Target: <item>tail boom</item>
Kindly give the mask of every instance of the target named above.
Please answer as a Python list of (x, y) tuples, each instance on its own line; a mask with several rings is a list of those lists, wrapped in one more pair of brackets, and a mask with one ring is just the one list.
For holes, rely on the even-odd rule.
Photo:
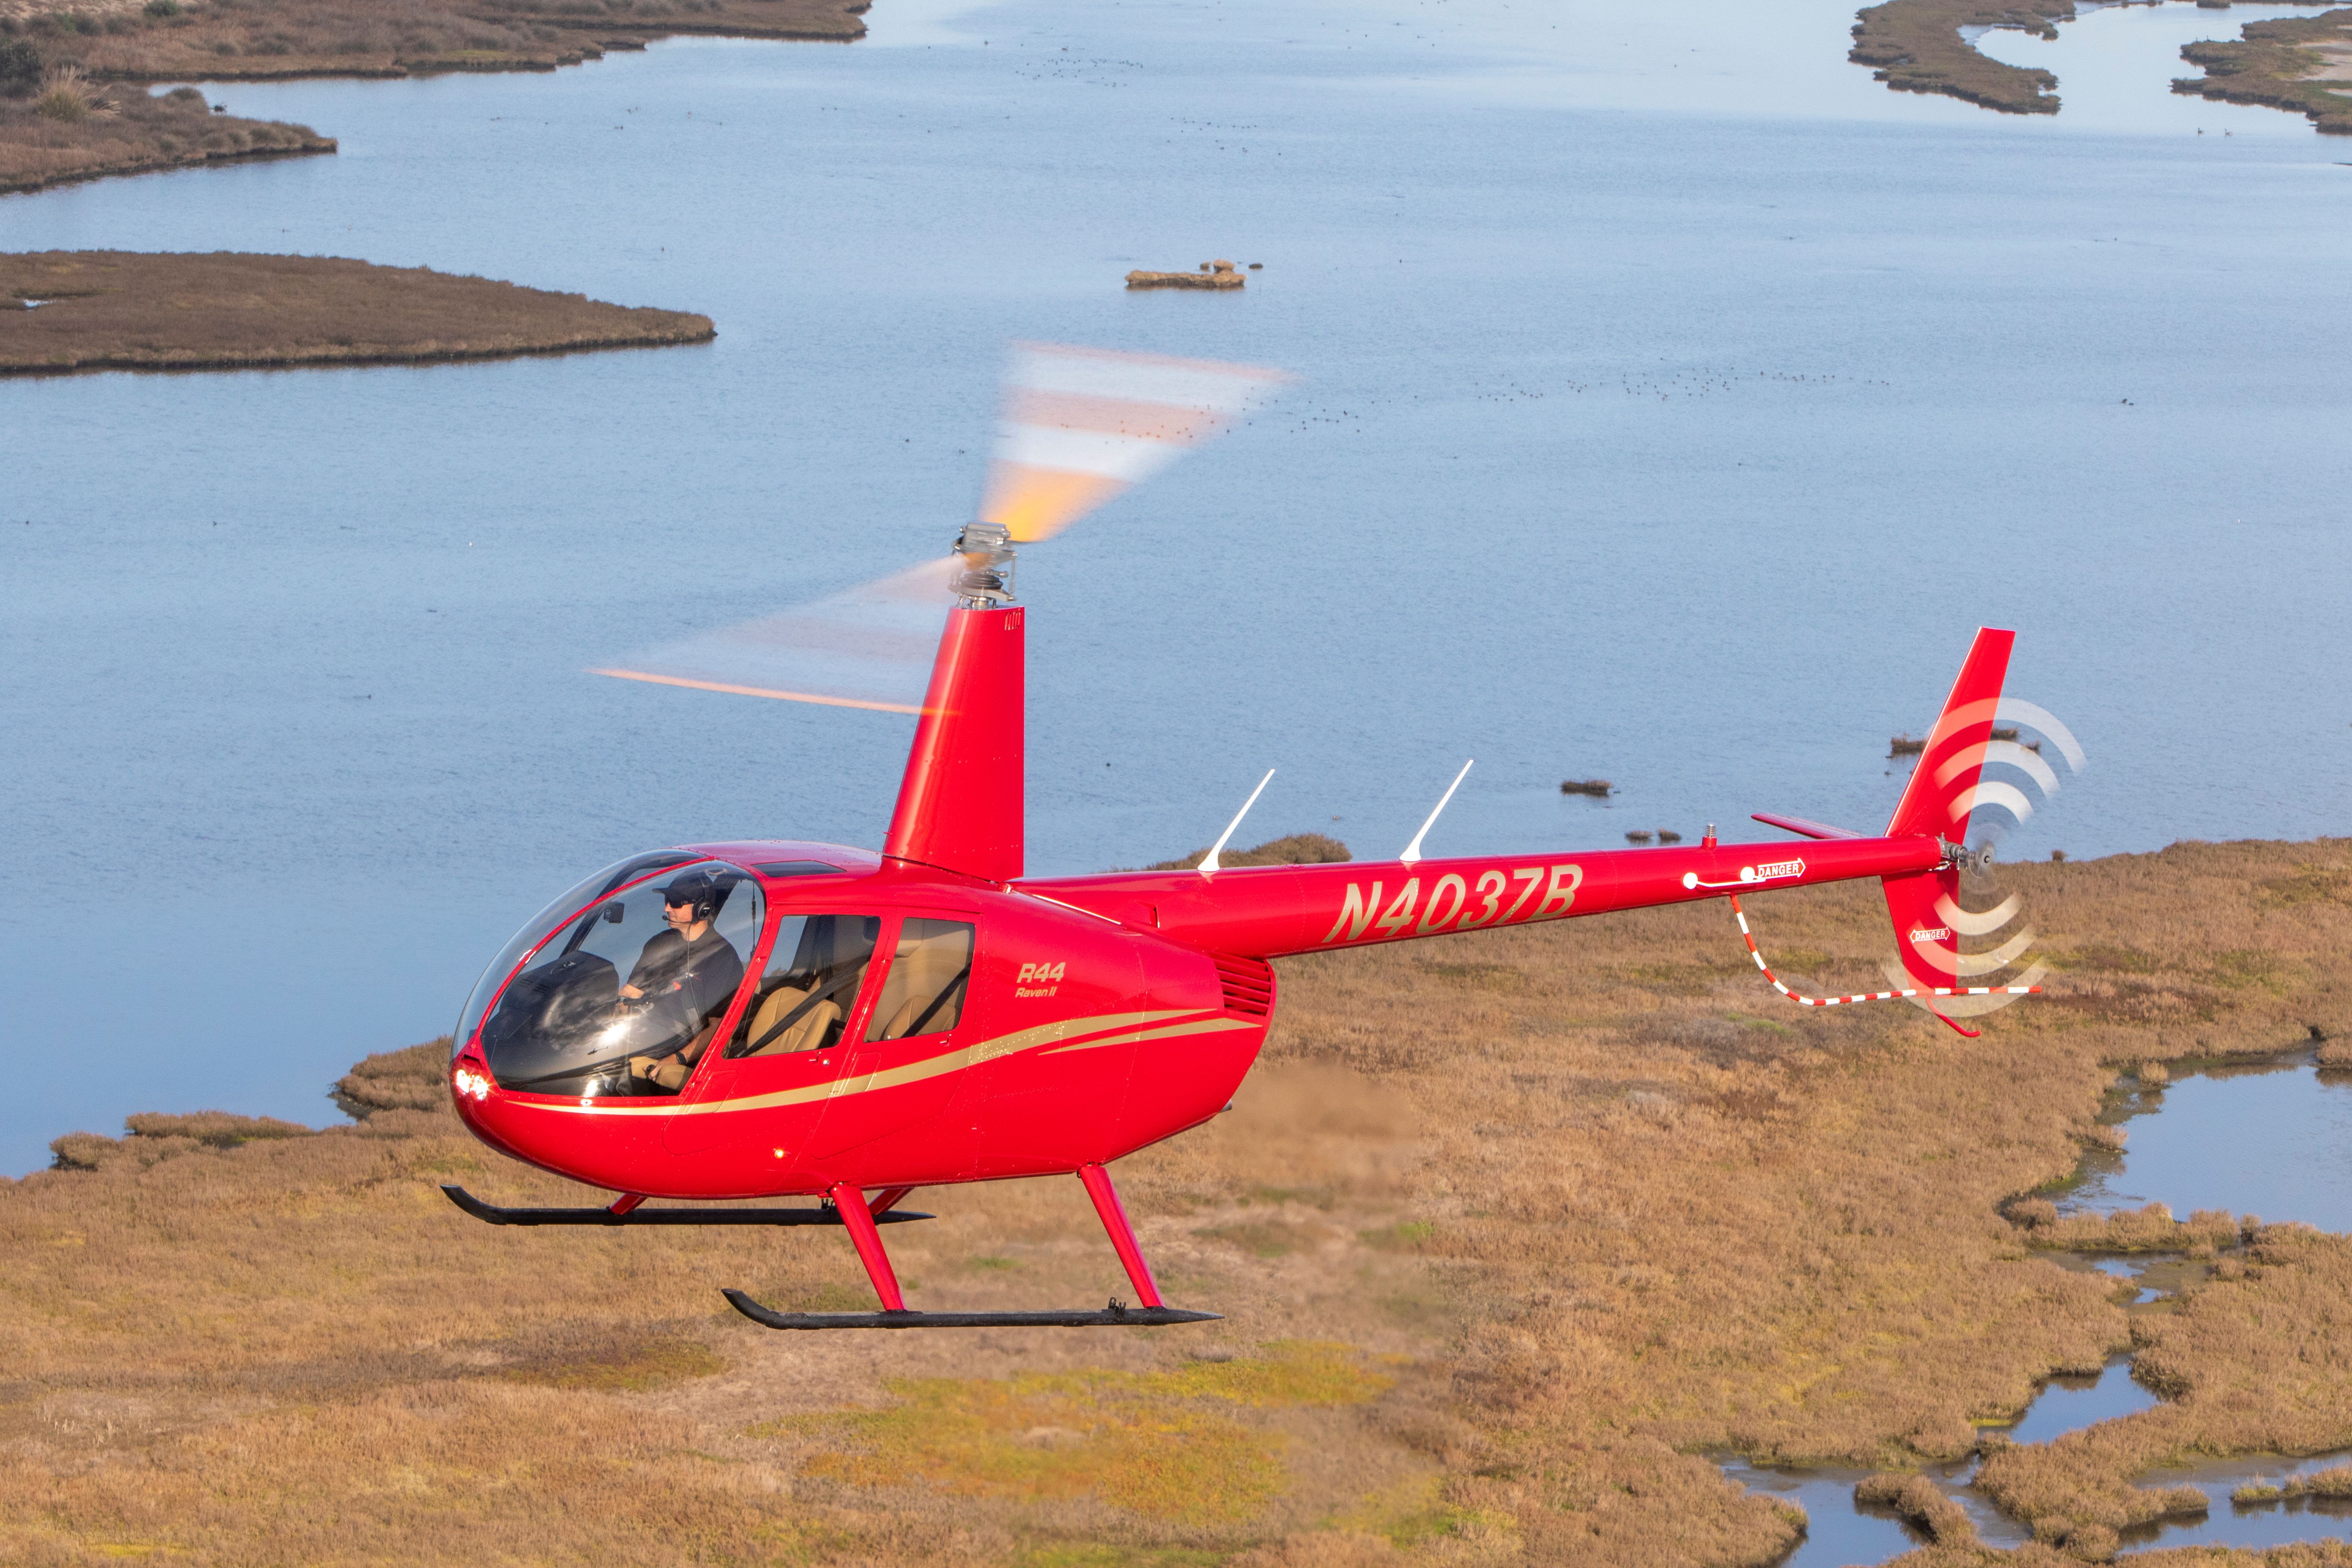
[(1023, 881), (1021, 890), (1135, 925), (1202, 950), (1263, 959), (1774, 889), (1876, 877), (1894, 878), (1931, 872), (1945, 861), (1945, 847), (1933, 836), (1435, 859), (1233, 868), (1207, 875), (1195, 871), (1124, 873)]

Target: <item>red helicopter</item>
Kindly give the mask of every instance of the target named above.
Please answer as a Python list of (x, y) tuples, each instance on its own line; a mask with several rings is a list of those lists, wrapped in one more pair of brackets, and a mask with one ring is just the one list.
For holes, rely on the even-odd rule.
[[(2003, 762), (2054, 790), (2053, 771), (1995, 721), (2021, 716), (2079, 765), (2079, 750), (2053, 718), (2000, 696), (2013, 634), (1979, 630), (1885, 833), (1869, 837), (1791, 817), (1757, 817), (1810, 841), (1626, 849), (1424, 859), (1420, 847), (1445, 799), (1397, 860), (1221, 868), (1238, 816), (1198, 869), (1024, 878), (1024, 609), (1013, 596), (1014, 545), (1047, 535), (1248, 409), (1276, 380), (1248, 368), (1032, 345), (1018, 350), (988, 500), (942, 565), (604, 673), (677, 685), (919, 713), (904, 778), (881, 851), (786, 839), (692, 845), (636, 857), (600, 871), (547, 906), (487, 968), (456, 1031), (450, 1081), (457, 1111), (483, 1142), (524, 1162), (622, 1195), (606, 1209), (506, 1209), (445, 1187), (467, 1214), (505, 1225), (838, 1225), (848, 1231), (882, 1306), (877, 1313), (783, 1313), (727, 1290), (743, 1314), (772, 1328), (1160, 1325), (1215, 1317), (1164, 1304), (1108, 1173), (1118, 1158), (1205, 1122), (1230, 1105), (1272, 1024), (1277, 957), (1721, 897), (1872, 877), (1881, 878), (1901, 960), (1889, 990), (1854, 997), (1790, 997), (1812, 1005), (1909, 998), (1951, 1025), (2036, 988), (2038, 969), (2004, 986), (1960, 984), (2015, 963), (2031, 933), (1986, 954), (1961, 955), (1958, 937), (1997, 931), (2015, 904), (1974, 915), (1958, 906), (1962, 868), (1990, 858), (1963, 847), (1975, 808), (2032, 809), (2017, 787), (1982, 774)], [(1092, 1201), (1139, 1301), (1094, 1310), (929, 1312), (907, 1309), (877, 1227), (928, 1217), (897, 1206), (918, 1187), (1075, 1173)], [(952, 595), (919, 704), (889, 701), (843, 672), (907, 650), (909, 616), (943, 577)], [(642, 1207), (646, 1199), (739, 1200), (817, 1196), (807, 1207)]]

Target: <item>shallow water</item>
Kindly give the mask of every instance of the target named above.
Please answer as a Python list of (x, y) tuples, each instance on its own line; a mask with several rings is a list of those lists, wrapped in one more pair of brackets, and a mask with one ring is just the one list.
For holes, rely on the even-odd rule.
[[(2310, 1065), (2287, 1062), (2183, 1073), (2163, 1089), (2137, 1089), (2126, 1101), (2126, 1153), (2089, 1163), (2089, 1176), (2059, 1204), (2065, 1212), (2106, 1213), (2163, 1200), (2182, 1216), (2202, 1207), (2305, 1221), (2334, 1232), (2352, 1228), (2352, 1074), (2320, 1074)], [(2231, 1493), (2253, 1478), (2273, 1480), (2345, 1463), (2342, 1453), (2303, 1458), (2255, 1455), (2147, 1474), (2141, 1485), (2197, 1485), (2212, 1500), (2206, 1518), (2134, 1531), (2126, 1546), (2224, 1545), (2255, 1547), (2352, 1536), (2352, 1504), (2340, 1500), (2303, 1500), (2252, 1506), (2234, 1505)], [(1735, 1459), (1723, 1463), (1726, 1475), (1744, 1485), (1802, 1504), (1813, 1523), (1784, 1568), (1818, 1568), (1883, 1561), (1920, 1542), (1916, 1533), (1887, 1511), (1856, 1505), (1852, 1488), (1870, 1472), (1832, 1468), (1773, 1469)], [(2129, 1358), (2112, 1360), (2095, 1378), (2050, 1379), (2008, 1434), (2015, 1443), (2035, 1444), (2157, 1405), (2158, 1395), (2131, 1379)], [(2052, 1261), (2139, 1286), (2138, 1304), (2151, 1303), (2178, 1286), (2183, 1265), (2178, 1256), (2060, 1254)], [(1927, 1468), (1946, 1493), (1963, 1504), (1988, 1542), (2016, 1545), (2030, 1534), (1971, 1489), (1975, 1461)]]
[[(973, 501), (1001, 345), (1028, 336), (1265, 362), (1305, 378), (1278, 410), (1023, 562), (1032, 621), (1030, 866), (1042, 873), (1140, 863), (1206, 844), (1264, 767), (1282, 769), (1243, 837), (1322, 827), (1370, 856), (1394, 853), (1465, 755), (1478, 758), (1431, 850), (1594, 846), (1770, 809), (1874, 826), (1900, 790), (1885, 740), (1927, 722), (1979, 621), (2021, 629), (2011, 686), (2074, 723), (2095, 766), (2008, 851), (2147, 849), (2178, 838), (2343, 830), (2352, 674), (2324, 637), (2352, 584), (2340, 274), (2352, 254), (2352, 173), (2291, 116), (2200, 105), (2233, 139), (2186, 134), (2168, 99), (2022, 121), (1885, 89), (1843, 58), (1850, 5), (1507, 5), (880, 4), (868, 45), (676, 42), (551, 75), (222, 86), (216, 100), (340, 136), (340, 156), (103, 183), (0, 202), (0, 247), (250, 247), (360, 255), (712, 313), (711, 346), (467, 366), (3, 383), (0, 800), (13, 833), (0, 897), (16, 1090), (0, 1117), (0, 1170), (32, 1167), (58, 1131), (203, 1104), (319, 1121), (322, 1086), (356, 1057), (446, 1030), (480, 964), (554, 889), (635, 847), (762, 834), (877, 842), (903, 759), (907, 721), (594, 681), (583, 665), (873, 575), (940, 549)], [(1238, 299), (1126, 294), (1121, 273), (1222, 255), (1266, 264)], [(1616, 800), (1562, 800), (1559, 778), (1616, 779)]]
[(2300, 1220), (2333, 1232), (2352, 1231), (2352, 1074), (2322, 1073), (2307, 1063), (2222, 1068), (2184, 1076), (2162, 1090), (2137, 1096), (2142, 1110), (2123, 1121), (2128, 1142), (2122, 1160), (2097, 1162), (2088, 1181), (2060, 1202), (2064, 1211), (2108, 1213), (2160, 1200), (2181, 1217), (2203, 1207), (2276, 1220)]

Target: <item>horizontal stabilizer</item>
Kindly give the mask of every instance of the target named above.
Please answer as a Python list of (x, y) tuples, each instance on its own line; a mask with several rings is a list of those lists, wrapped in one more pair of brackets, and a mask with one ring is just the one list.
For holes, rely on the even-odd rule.
[(1855, 832), (1809, 820), (1769, 814), (1751, 814), (1751, 819), (1813, 839), (1838, 839), (1857, 838), (1864, 836)]

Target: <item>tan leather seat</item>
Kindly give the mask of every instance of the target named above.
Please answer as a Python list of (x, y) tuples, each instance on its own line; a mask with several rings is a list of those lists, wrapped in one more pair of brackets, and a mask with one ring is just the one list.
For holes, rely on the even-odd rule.
[(900, 944), (876, 1012), (882, 1021), (879, 1030), (869, 1030), (868, 1038), (894, 1039), (905, 1037), (919, 1021), (926, 1035), (952, 1029), (961, 1009), (961, 997), (952, 998), (936, 1007), (932, 1005), (965, 969), (971, 957), (971, 940), (969, 927), (962, 927), (947, 933)]
[[(816, 1004), (780, 1035), (747, 1053), (752, 1055), (770, 1055), (817, 1048), (823, 1043), (828, 1027), (844, 1016), (841, 1007), (831, 999)], [(808, 990), (781, 985), (762, 998), (754, 1014), (745, 1039), (757, 1043), (810, 995)]]

